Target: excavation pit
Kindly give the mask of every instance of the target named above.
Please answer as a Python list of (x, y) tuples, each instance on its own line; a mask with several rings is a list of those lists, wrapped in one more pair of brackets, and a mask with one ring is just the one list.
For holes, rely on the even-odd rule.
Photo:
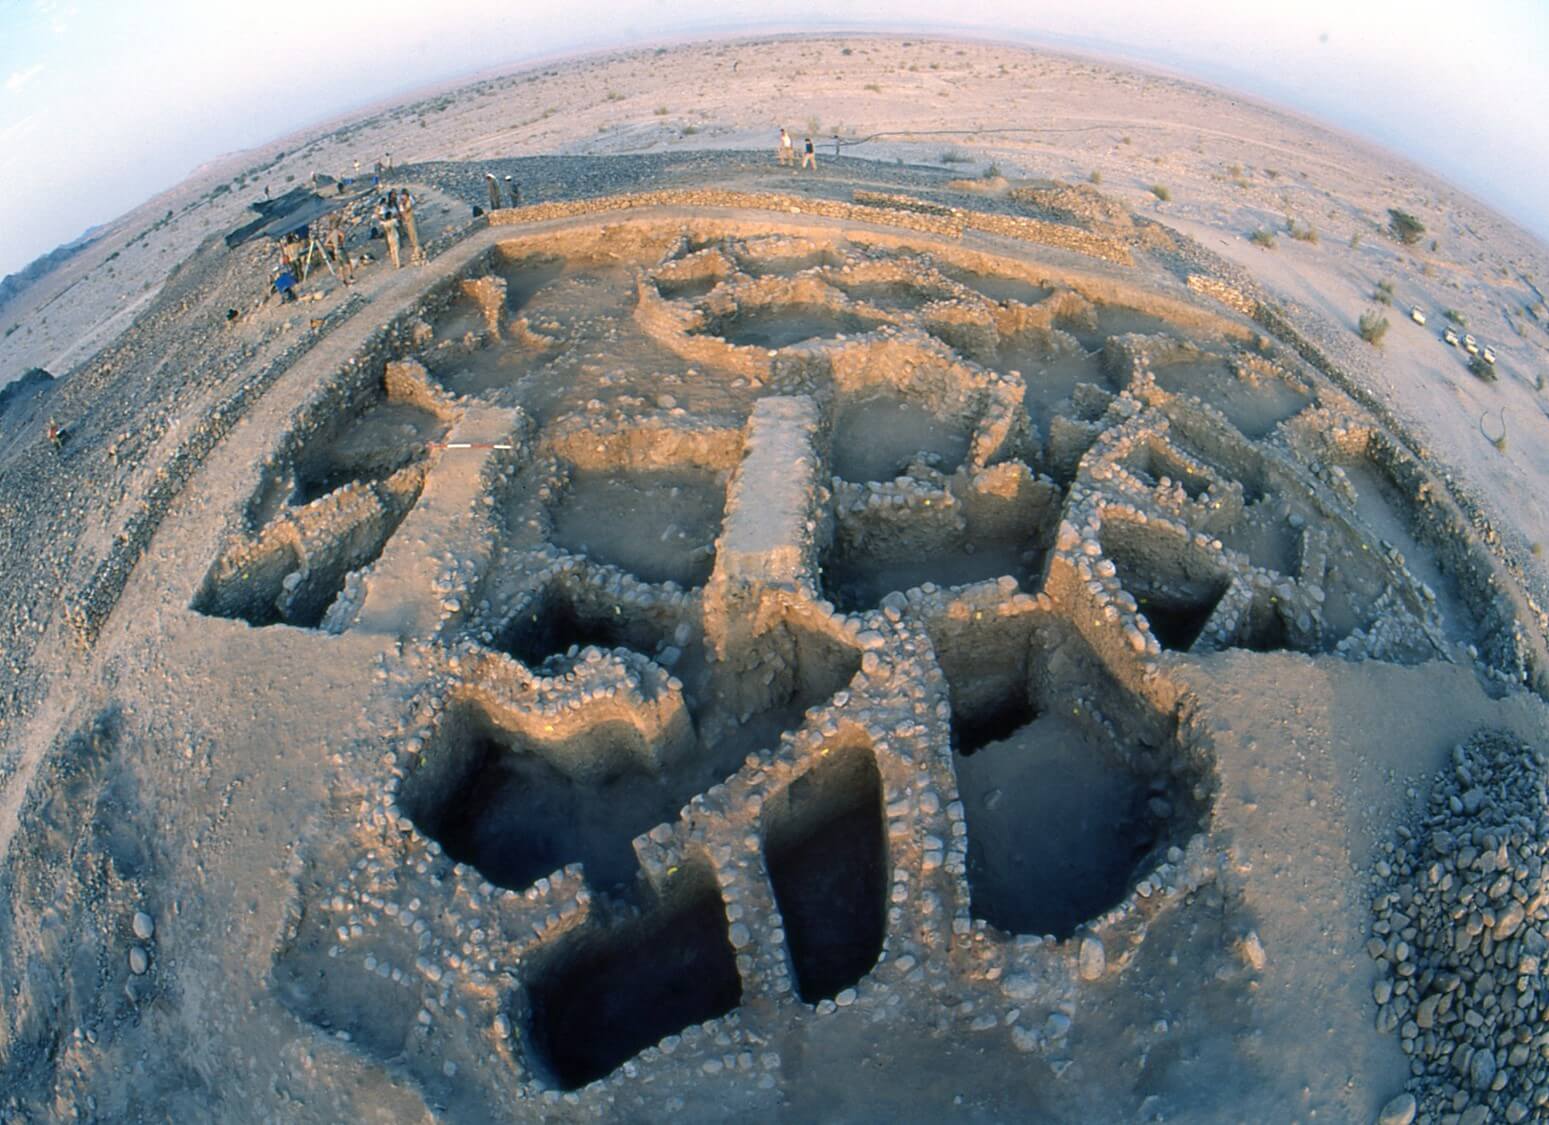
[(1284, 513), (1271, 501), (1262, 500), (1245, 508), (1243, 515), (1228, 528), (1218, 533), (1225, 546), (1246, 556), (1252, 564), (1290, 577), (1297, 576), (1301, 533), (1288, 522), (1289, 513)]
[(1186, 461), (1167, 445), (1154, 441), (1142, 442), (1124, 461), (1124, 466), (1147, 487), (1156, 488), (1164, 479), (1182, 487), (1188, 499), (1198, 501), (1212, 485), (1211, 479)]
[(858, 550), (835, 552), (826, 559), (823, 568), (824, 592), (840, 610), (851, 614), (875, 608), (890, 592), (903, 593), (931, 582), (938, 588), (950, 590), (1010, 576), (1024, 592), (1034, 589), (1042, 569), (1045, 551), (1031, 540), (976, 538), (956, 546), (902, 556)]
[(1473, 641), (1473, 619), (1453, 578), (1440, 568), (1434, 551), (1422, 543), (1416, 533), (1415, 501), (1408, 498), (1392, 478), (1370, 456), (1343, 467), (1346, 478), (1356, 493), (1356, 511), (1360, 524), (1399, 553), (1404, 567), (1434, 592), (1436, 609), (1450, 639), (1466, 643)]
[(1076, 388), (1084, 383), (1110, 392), (1110, 383), (1105, 373), (1101, 353), (1085, 351), (1077, 346), (1062, 348), (1054, 346), (1040, 333), (1030, 332), (1002, 341), (997, 364), (1000, 369), (1020, 372), (1024, 382), (1024, 403), (1030, 420), (1042, 436), (1047, 436), (1050, 421), (1054, 416), (1070, 414)]
[(1250, 382), (1239, 377), (1229, 362), (1222, 360), (1202, 363), (1177, 363), (1158, 365), (1152, 370), (1157, 384), (1170, 393), (1195, 398), (1220, 410), (1234, 427), (1250, 439), (1260, 439), (1267, 436), (1282, 422), (1298, 413), (1311, 402), (1311, 397), (1279, 379), (1265, 378)]
[(787, 305), (775, 307), (741, 310), (705, 329), (702, 334), (717, 335), (734, 345), (776, 350), (812, 340), (830, 339), (839, 336), (864, 334), (878, 327), (881, 322), (849, 313), (837, 312), (819, 305)]
[(1105, 525), (1102, 535), (1103, 551), (1115, 565), (1120, 584), (1133, 596), (1161, 646), (1176, 651), (1189, 651), (1227, 589), (1228, 579), (1219, 567), (1181, 537), (1149, 533), (1138, 525), (1121, 521)]
[(764, 848), (766, 864), (783, 923), (799, 996), (811, 1005), (859, 981), (876, 963), (884, 940), (888, 870), (882, 781), (873, 751), (865, 745), (826, 746), (819, 761), (764, 805)]
[(1031, 627), (1027, 618), (1002, 615), (966, 602), (930, 623), (929, 630), (938, 663), (947, 682), (951, 709), (950, 731), (953, 749), (960, 755), (971, 755), (987, 744), (1010, 736), (1015, 730), (1033, 721), (1039, 713), (1029, 678)]
[(631, 842), (637, 835), (673, 817), (698, 786), (684, 786), (680, 778), (652, 775), (630, 751), (632, 729), (621, 723), (603, 723), (584, 731), (585, 755), (598, 763), (594, 781), (574, 779), (549, 762), (540, 747), (493, 724), (478, 706), (467, 702), (450, 708), (437, 734), (403, 782), (401, 802), (406, 814), (425, 835), (437, 841), (453, 860), (473, 866), (493, 884), (519, 891), (570, 863), (580, 862), (591, 885), (603, 889), (629, 887), (638, 870)]
[(542, 668), (551, 658), (562, 656), (573, 649), (594, 646), (601, 649), (628, 648), (649, 655), (656, 653), (668, 641), (663, 631), (644, 618), (624, 614), (621, 607), (586, 606), (557, 583), (543, 588), (515, 610), (494, 639), (493, 647), (514, 657), (533, 669)]
[(521, 313), (544, 286), (557, 279), (566, 271), (566, 261), (563, 257), (548, 255), (523, 255), (511, 257), (504, 254), (497, 254), (493, 272), (506, 282), (505, 308), (508, 314)]
[(696, 276), (677, 278), (657, 277), (652, 280), (663, 299), (692, 301), (709, 293), (719, 285), (722, 279), (714, 273), (706, 273)]
[(356, 415), (347, 415), (306, 442), (294, 461), (295, 486), (290, 502), (301, 506), (352, 483), (382, 480), (424, 453), (426, 445), (443, 437), (449, 424), (431, 411), (410, 403), (379, 399)]
[(1096, 327), (1081, 318), (1058, 318), (1055, 324), (1069, 333), (1088, 351), (1101, 351), (1109, 337), (1132, 334), (1176, 336), (1180, 334), (1179, 328), (1165, 319), (1124, 306), (1099, 304), (1095, 306)]
[(1028, 306), (1036, 306), (1053, 294), (1054, 290), (1020, 278), (980, 273), (967, 270), (948, 268), (943, 271), (950, 277), (994, 302), (1015, 302)]
[(741, 983), (728, 937), (722, 899), (708, 870), (692, 867), (680, 872), (658, 906), (639, 918), (601, 932), (587, 931), (571, 936), (549, 958), (528, 986), (530, 1043), (537, 1060), (557, 1087), (571, 1091), (605, 1076), (645, 1048), (690, 1026), (726, 1015), (741, 1003)]
[(1164, 785), (1133, 773), (1116, 750), (1082, 724), (1058, 713), (1048, 713), (954, 761), (968, 827), (967, 875), (973, 914), (1007, 933), (1068, 937), (1079, 927), (1114, 906), (1128, 894), (1140, 867), (1168, 838), (1166, 822), (1174, 806), (1164, 794)]
[(553, 542), (560, 547), (618, 567), (647, 582), (673, 582), (686, 589), (704, 584), (714, 563), (714, 541), (720, 530), (726, 487), (713, 473), (688, 469), (654, 471), (573, 471), (569, 486), (550, 510)]
[(831, 469), (841, 479), (859, 483), (895, 480), (913, 462), (922, 458), (949, 476), (963, 463), (969, 449), (969, 435), (961, 423), (941, 417), (910, 397), (887, 391), (876, 391), (844, 402), (837, 409), (833, 428)]

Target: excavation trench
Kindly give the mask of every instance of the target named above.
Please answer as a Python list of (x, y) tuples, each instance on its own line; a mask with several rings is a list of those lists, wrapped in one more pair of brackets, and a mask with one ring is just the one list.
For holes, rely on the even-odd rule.
[(569, 938), (547, 958), (528, 984), (530, 1044), (538, 1062), (556, 1086), (571, 1091), (603, 1077), (647, 1047), (692, 1025), (725, 1015), (741, 1002), (741, 983), (727, 934), (723, 903), (709, 870), (693, 865), (679, 872), (660, 902), (643, 916), (606, 930), (586, 930)]
[(1114, 749), (1070, 717), (1050, 712), (981, 745), (974, 753), (953, 756), (968, 827), (968, 876), (972, 913), (1007, 933), (1068, 937), (1076, 928), (1114, 906), (1128, 893), (1138, 867), (1165, 836), (1171, 805), (1145, 778), (1134, 773)]
[(884, 935), (888, 873), (882, 782), (874, 754), (868, 746), (851, 744), (824, 749), (820, 760), (764, 805), (764, 849), (766, 865), (783, 922), (798, 993), (808, 1004), (829, 998), (856, 982), (872, 968), (881, 952)]

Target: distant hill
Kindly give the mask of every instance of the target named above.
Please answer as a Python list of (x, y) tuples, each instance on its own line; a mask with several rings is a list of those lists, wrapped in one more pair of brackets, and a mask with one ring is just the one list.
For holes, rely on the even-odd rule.
[(103, 229), (101, 225), (90, 228), (78, 238), (62, 245), (37, 258), (17, 273), (6, 275), (0, 282), (0, 309), (50, 272), (95, 242)]

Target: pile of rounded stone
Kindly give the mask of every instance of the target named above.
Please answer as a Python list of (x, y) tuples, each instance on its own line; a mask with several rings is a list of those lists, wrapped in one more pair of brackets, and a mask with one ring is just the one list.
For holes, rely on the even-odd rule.
[(1397, 1031), (1411, 1066), (1410, 1090), (1418, 1103), (1420, 1120), (1476, 1125), (1486, 1121), (1541, 1120), (1549, 1111), (1549, 982), (1542, 974), (1549, 961), (1549, 808), (1544, 755), (1501, 733), (1483, 733), (1453, 750), (1451, 764), (1433, 782), (1429, 811), (1411, 827), (1399, 826), (1397, 843), (1388, 842), (1376, 866), (1373, 935), (1367, 946), (1385, 971), (1374, 987), (1379, 1031)]

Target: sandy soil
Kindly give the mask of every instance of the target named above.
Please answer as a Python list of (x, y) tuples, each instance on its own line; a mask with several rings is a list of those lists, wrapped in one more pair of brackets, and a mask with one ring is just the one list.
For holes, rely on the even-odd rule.
[[(108, 617), (38, 608), (9, 654), (0, 803), (4, 866), (0, 1112), (27, 1119), (713, 1119), (734, 1111), (781, 1119), (1372, 1120), (1408, 1076), (1396, 1039), (1374, 1030), (1369, 885), (1377, 850), (1457, 743), (1488, 727), (1543, 745), (1539, 542), (1545, 537), (1545, 247), (1421, 171), (1310, 123), (1172, 79), (1001, 46), (877, 37), (703, 44), (553, 64), (326, 127), (211, 166), (131, 215), (0, 314), (2, 370), (67, 370), (116, 344), (0, 430), (8, 520), (71, 549), (36, 565), (37, 584), (73, 606), (87, 562), (108, 557), (231, 388), (268, 370), (262, 391), (170, 494)], [(1251, 278), (1349, 383), (1332, 382), (1238, 314), (1189, 296), (1182, 279), (1208, 258), (1137, 241), (1133, 267), (970, 229), (951, 239), (878, 221), (701, 205), (464, 231), (482, 163), (522, 155), (768, 149), (780, 123), (878, 163), (818, 173), (889, 191), (898, 160), (976, 178), (917, 177), (930, 197), (994, 210), (1019, 181), (1100, 179), (1105, 196), (1214, 253), (1222, 276)], [(432, 264), (398, 273), (369, 262), (353, 290), (320, 278), (303, 306), (262, 302), (267, 252), (199, 247), (245, 218), (245, 197), (390, 154), (417, 189)], [(1480, 381), (1438, 336), (1450, 307), (1499, 355), (1497, 382)], [(714, 175), (731, 187), (815, 192), (800, 177), (727, 158)], [(1380, 350), (1353, 331), (1383, 279), (1395, 292)], [(1382, 231), (1389, 206), (1419, 215), (1428, 237), (1404, 248)], [(38, 433), (49, 412), (64, 412), (75, 442), (51, 463)], [(72, 482), (45, 514), (25, 492), (53, 463)], [(607, 191), (540, 180), (536, 200)], [(1484, 412), (1508, 425), (1504, 447), (1479, 432)]]

